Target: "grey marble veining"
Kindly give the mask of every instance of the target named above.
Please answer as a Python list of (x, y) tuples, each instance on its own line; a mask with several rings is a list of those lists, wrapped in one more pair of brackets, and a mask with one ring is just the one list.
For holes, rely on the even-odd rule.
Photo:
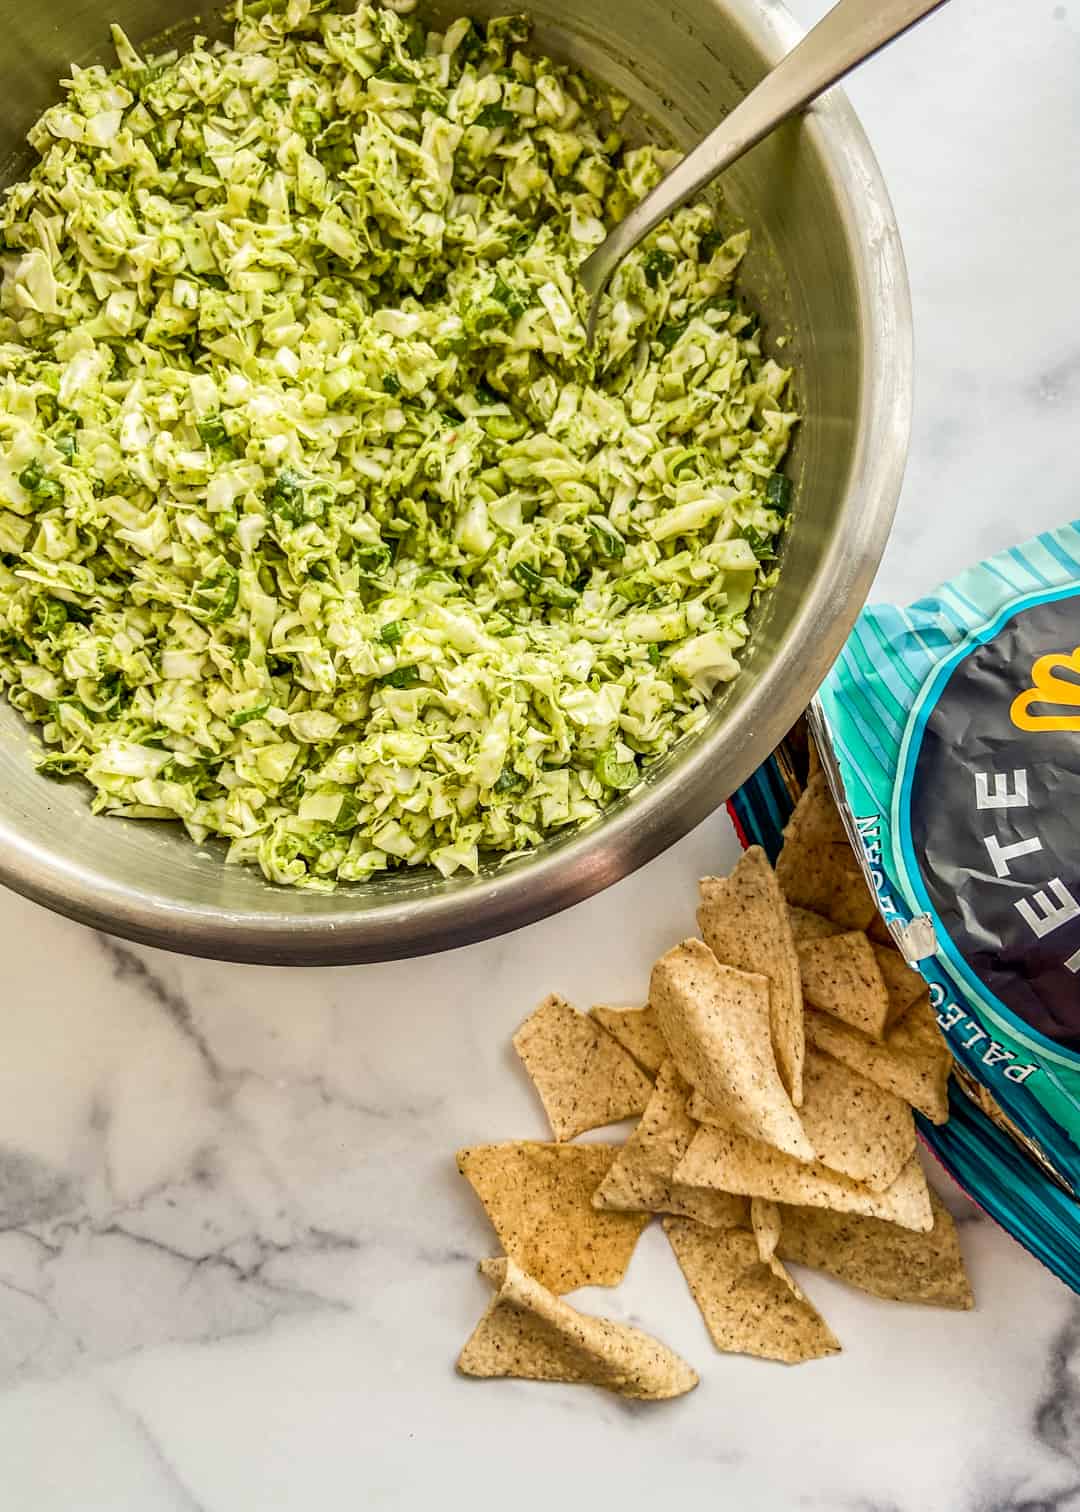
[[(583, 1293), (581, 1305), (652, 1328), (698, 1367), (703, 1385), (684, 1402), (644, 1406), (567, 1388), (458, 1381), (451, 1363), (486, 1301), (474, 1262), (494, 1248), (486, 1220), (453, 1168), (452, 1151), (467, 1140), (544, 1135), (540, 1112), (509, 1047), (509, 1033), (546, 989), (580, 1002), (641, 1000), (650, 960), (691, 927), (696, 876), (731, 864), (737, 845), (721, 814), (648, 868), (576, 910), (516, 935), (429, 960), (356, 970), (286, 971), (195, 962), (102, 939), (7, 895), (0, 897), (4, 982), (0, 1060), (0, 1512), (353, 1512), (356, 1508), (620, 1506), (631, 1512), (687, 1502), (751, 1512), (1080, 1512), (1080, 1303), (946, 1183), (979, 1301), (972, 1315), (882, 1305), (815, 1274), (801, 1277), (844, 1343), (843, 1355), (796, 1370), (715, 1354), (659, 1230), (648, 1230), (618, 1291)], [(851, 85), (885, 170), (906, 239), (916, 313), (918, 401), (911, 464), (877, 595), (909, 598), (985, 553), (1080, 512), (1074, 455), (1080, 420), (1080, 309), (1075, 290), (1080, 221), (1080, 0), (958, 0)], [(799, 0), (804, 21), (823, 7)]]

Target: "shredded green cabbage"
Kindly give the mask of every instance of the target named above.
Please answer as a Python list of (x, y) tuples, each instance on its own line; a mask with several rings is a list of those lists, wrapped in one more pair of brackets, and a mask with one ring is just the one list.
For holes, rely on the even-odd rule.
[(195, 841), (224, 836), (230, 862), (256, 862), (273, 882), (324, 888), (405, 864), (475, 871), (484, 853), (526, 851), (555, 830), (589, 821), (704, 717), (715, 686), (734, 676), (752, 596), (771, 584), (791, 487), (778, 472), (794, 421), (787, 370), (762, 355), (755, 318), (730, 291), (748, 235), (720, 236), (706, 206), (685, 208), (623, 262), (604, 302), (595, 351), (587, 351), (575, 267), (674, 161), (664, 149), (627, 145), (617, 128), (627, 102), (527, 48), (527, 20), (456, 21), (439, 35), (394, 10), (363, 3), (350, 15), (294, 0), (239, 9), (233, 38), (145, 62), (115, 27), (118, 70), (73, 68), (62, 99), (31, 130), (39, 162), (5, 197), (0, 302), (0, 672), (12, 705), (43, 728), (45, 771), (89, 780), (95, 809), (132, 818), (179, 819)]

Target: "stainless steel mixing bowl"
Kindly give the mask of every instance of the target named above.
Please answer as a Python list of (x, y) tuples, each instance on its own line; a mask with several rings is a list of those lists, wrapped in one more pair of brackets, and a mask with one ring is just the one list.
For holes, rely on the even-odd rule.
[[(791, 336), (784, 352), (796, 366), (803, 419), (792, 461), (797, 503), (778, 586), (761, 609), (741, 673), (717, 702), (705, 731), (658, 763), (644, 784), (590, 828), (548, 843), (536, 853), (461, 881), (424, 874), (389, 876), (327, 895), (273, 888), (253, 870), (231, 867), (191, 843), (179, 828), (91, 816), (85, 788), (39, 777), (31, 762), (32, 733), (7, 706), (0, 708), (0, 881), (48, 907), (115, 934), (185, 952), (246, 961), (316, 964), (358, 962), (419, 954), (503, 932), (572, 904), (627, 874), (687, 832), (738, 786), (791, 726), (821, 681), (861, 607), (884, 546), (898, 494), (909, 434), (911, 375), (910, 307), (897, 229), (876, 162), (850, 106), (835, 92), (741, 161), (723, 180), (727, 206), (754, 231), (744, 282), (765, 314), (768, 337)], [(538, 45), (619, 85), (643, 113), (684, 144), (700, 137), (800, 35), (798, 26), (777, 0), (535, 0)], [(194, 30), (188, 0), (45, 0), (34, 6), (0, 0), (7, 42), (0, 55), (0, 157), (7, 182), (26, 163), (22, 138), (71, 62), (108, 59), (107, 20), (117, 20), (137, 43)], [(476, 0), (451, 8), (485, 16), (516, 8), (512, 0)]]

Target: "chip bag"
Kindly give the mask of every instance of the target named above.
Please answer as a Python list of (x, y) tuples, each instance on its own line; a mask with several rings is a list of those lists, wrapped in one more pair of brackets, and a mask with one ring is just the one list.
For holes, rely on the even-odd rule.
[[(889, 934), (924, 979), (956, 1062), (950, 1122), (939, 1128), (920, 1118), (920, 1132), (949, 1170), (982, 1206), (1073, 1288), (1080, 1291), (1080, 522), (978, 565), (909, 608), (878, 606), (865, 610), (808, 715), (811, 733)], [(774, 857), (802, 775), (796, 739), (788, 742), (732, 799), (731, 812), (747, 843), (760, 843)]]

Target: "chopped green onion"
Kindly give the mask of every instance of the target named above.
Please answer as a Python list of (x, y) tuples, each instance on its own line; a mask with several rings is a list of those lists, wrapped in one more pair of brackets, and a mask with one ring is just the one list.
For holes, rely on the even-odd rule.
[(514, 113), (496, 104), (489, 104), (482, 109), (475, 118), (474, 124), (488, 128), (514, 126), (516, 118)]
[(651, 288), (656, 288), (660, 280), (669, 280), (675, 269), (675, 259), (668, 253), (660, 249), (653, 249), (646, 254), (643, 260), (643, 269), (646, 281)]
[(496, 278), (492, 293), (494, 298), (506, 308), (511, 317), (516, 318), (522, 314), (529, 306), (530, 302), (528, 298), (518, 293), (500, 278)]
[(238, 728), (252, 721), (263, 717), (270, 706), (270, 699), (267, 695), (246, 708), (233, 712), (228, 719), (228, 723), (233, 728)]
[(377, 546), (360, 548), (354, 554), (354, 561), (363, 575), (370, 578), (378, 578), (385, 574), (391, 564), (391, 552), (387, 546), (381, 544)]
[(780, 473), (774, 473), (768, 480), (766, 486), (766, 502), (770, 508), (782, 514), (787, 513), (791, 505), (794, 489), (792, 481), (787, 475)]
[(189, 611), (196, 617), (210, 623), (217, 623), (229, 617), (237, 605), (239, 590), (239, 580), (236, 572), (226, 564), (222, 563), (213, 572), (198, 583), (193, 591)]
[(625, 556), (626, 542), (620, 533), (608, 522), (590, 518), (589, 529), (595, 545), (603, 556), (613, 559), (620, 559)]
[(196, 427), (200, 438), (206, 446), (212, 449), (223, 447), (230, 443), (230, 437), (219, 414), (198, 421)]
[(640, 775), (637, 766), (634, 762), (619, 762), (613, 751), (608, 750), (601, 753), (595, 760), (594, 769), (596, 776), (605, 786), (619, 791), (626, 790), (636, 785)]
[(420, 674), (418, 667), (414, 665), (406, 665), (394, 669), (377, 680), (379, 685), (397, 689), (410, 689), (423, 685), (423, 679)]
[(688, 321), (664, 324), (658, 332), (656, 339), (666, 351), (671, 350), (677, 343), (688, 327)]
[(581, 596), (577, 590), (555, 578), (542, 575), (525, 563), (518, 563), (511, 570), (511, 576), (533, 597), (541, 601), (558, 607), (571, 608), (577, 604)]

